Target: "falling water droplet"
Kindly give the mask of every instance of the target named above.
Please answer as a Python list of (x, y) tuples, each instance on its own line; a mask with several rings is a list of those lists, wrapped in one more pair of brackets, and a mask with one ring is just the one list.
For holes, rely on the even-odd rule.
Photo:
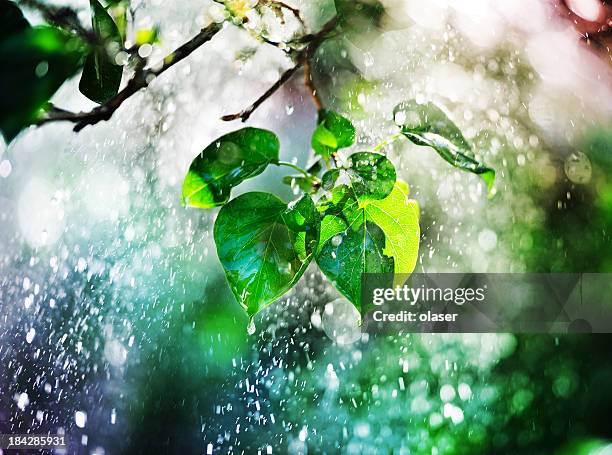
[(29, 397), (27, 393), (23, 392), (24, 393), (19, 394), (17, 398), (17, 405), (20, 410), (24, 411), (25, 409), (29, 404)]
[(29, 344), (31, 344), (35, 336), (36, 332), (34, 328), (30, 328), (27, 333), (26, 336), (26, 342)]
[(75, 414), (75, 422), (78, 428), (84, 428), (86, 424), (87, 419), (87, 415), (85, 412), (81, 411), (76, 411)]
[(290, 104), (289, 104), (285, 106), (285, 110), (287, 115), (292, 115), (295, 109), (294, 105)]
[(256, 329), (255, 324), (253, 319), (251, 318), (247, 327), (247, 331), (248, 335), (252, 335), (255, 333)]
[(4, 160), (0, 162), (0, 177), (5, 178), (6, 178), (11, 174), (12, 168), (10, 161), (6, 160)]

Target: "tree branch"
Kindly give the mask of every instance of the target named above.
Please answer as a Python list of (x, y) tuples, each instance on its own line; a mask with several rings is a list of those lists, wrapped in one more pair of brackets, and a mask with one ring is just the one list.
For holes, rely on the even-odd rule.
[[(234, 114), (224, 115), (221, 119), (225, 121), (231, 121), (239, 119), (243, 122), (247, 121), (255, 110), (289, 80), (294, 73), (302, 66), (308, 65), (308, 74), (310, 74), (310, 69), (309, 62), (311, 58), (330, 32), (334, 30), (338, 22), (337, 15), (323, 26), (318, 33), (303, 36), (301, 41), (309, 43), (302, 50), (297, 53), (295, 65), (283, 73), (281, 77), (262, 95), (252, 104), (243, 110)], [(320, 99), (316, 98), (318, 100), (317, 107), (319, 109), (321, 104)], [(311, 88), (311, 93), (316, 97), (316, 87), (313, 93)], [(303, 41), (305, 37), (308, 41)]]
[(281, 87), (284, 83), (288, 81), (291, 77), (299, 68), (301, 64), (298, 64), (285, 71), (282, 75), (270, 88), (251, 105), (249, 107), (238, 113), (221, 116), (221, 120), (226, 121), (241, 119), (242, 122), (246, 122), (251, 115), (258, 107)]
[(137, 69), (134, 75), (122, 90), (105, 104), (99, 106), (88, 112), (71, 112), (56, 108), (46, 113), (44, 117), (34, 123), (38, 125), (56, 121), (70, 121), (75, 123), (74, 131), (78, 132), (89, 125), (93, 125), (101, 121), (109, 120), (113, 114), (127, 99), (140, 90), (148, 86), (152, 80), (185, 58), (208, 41), (222, 28), (222, 24), (213, 23), (203, 29), (190, 40), (165, 57), (162, 62), (147, 69), (143, 68)]

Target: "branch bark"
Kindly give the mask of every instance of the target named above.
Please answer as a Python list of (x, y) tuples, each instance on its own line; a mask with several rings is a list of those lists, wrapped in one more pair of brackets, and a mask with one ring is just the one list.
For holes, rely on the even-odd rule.
[(101, 121), (109, 120), (113, 114), (127, 99), (140, 90), (148, 86), (152, 80), (188, 56), (204, 44), (212, 39), (217, 32), (222, 28), (222, 24), (213, 23), (203, 29), (190, 40), (165, 57), (162, 62), (150, 68), (137, 69), (134, 75), (122, 90), (105, 104), (99, 106), (88, 112), (71, 112), (60, 109), (53, 109), (35, 123), (39, 125), (57, 121), (70, 121), (76, 124), (73, 131), (77, 132), (89, 125), (93, 125)]
[[(106, 103), (86, 112), (72, 112), (54, 107), (47, 112), (33, 124), (38, 125), (59, 121), (69, 121), (75, 124), (73, 130), (77, 132), (90, 125), (109, 120), (117, 109), (128, 99), (137, 92), (146, 87), (158, 76), (188, 56), (197, 49), (210, 40), (221, 30), (222, 24), (213, 23), (203, 29), (195, 36), (166, 57), (158, 64), (148, 68), (137, 68), (133, 76), (122, 90)], [(228, 121), (239, 119), (244, 122), (248, 120), (252, 113), (290, 79), (300, 67), (305, 66), (307, 84), (313, 96), (317, 109), (321, 109), (322, 105), (310, 76), (310, 60), (321, 44), (336, 27), (338, 22), (335, 16), (323, 26), (319, 32), (305, 35), (295, 42), (304, 46), (295, 56), (295, 65), (283, 73), (279, 79), (261, 96), (252, 104), (241, 112), (223, 116), (221, 120)], [(38, 4), (37, 0), (22, 0), (26, 3)]]

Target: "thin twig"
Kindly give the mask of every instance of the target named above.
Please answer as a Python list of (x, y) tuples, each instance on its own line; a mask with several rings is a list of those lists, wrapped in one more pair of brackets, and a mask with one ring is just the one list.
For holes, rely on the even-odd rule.
[(312, 35), (307, 46), (297, 53), (295, 65), (284, 72), (278, 80), (262, 95), (250, 106), (239, 112), (234, 114), (224, 115), (221, 119), (225, 121), (231, 121), (239, 119), (243, 122), (247, 121), (255, 110), (289, 80), (291, 77), (299, 68), (307, 63), (327, 36), (337, 25), (337, 17), (334, 17), (324, 25), (320, 31)]
[(281, 9), (282, 8), (289, 10), (300, 23), (302, 27), (306, 30), (306, 26), (305, 22), (302, 17), (300, 11), (296, 8), (282, 1), (276, 0), (269, 0), (269, 3), (278, 5)]
[(207, 42), (222, 28), (222, 24), (213, 23), (203, 29), (195, 36), (166, 57), (159, 64), (147, 69), (142, 68), (137, 70), (132, 78), (123, 89), (106, 103), (97, 107), (90, 111), (77, 113), (65, 111), (61, 109), (53, 109), (35, 123), (39, 125), (56, 121), (70, 121), (75, 123), (74, 131), (78, 132), (89, 125), (93, 125), (101, 121), (110, 119), (113, 114), (127, 99), (140, 90), (148, 86), (152, 80), (188, 56), (194, 51)]
[(261, 96), (252, 104), (249, 107), (238, 113), (221, 116), (222, 121), (230, 121), (239, 119), (243, 122), (246, 122), (251, 115), (258, 107), (281, 87), (284, 83), (288, 81), (291, 77), (299, 68), (301, 64), (298, 64), (285, 71), (279, 79)]

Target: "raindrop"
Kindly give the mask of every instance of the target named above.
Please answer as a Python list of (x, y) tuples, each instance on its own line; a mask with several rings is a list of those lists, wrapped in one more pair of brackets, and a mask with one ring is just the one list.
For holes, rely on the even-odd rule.
[(35, 336), (36, 332), (34, 328), (30, 328), (27, 333), (26, 336), (26, 342), (29, 344), (31, 344)]
[(42, 61), (36, 66), (35, 70), (35, 73), (37, 77), (41, 78), (45, 76), (48, 72), (49, 68), (49, 65), (47, 61)]
[(7, 160), (3, 160), (0, 164), (0, 177), (5, 178), (6, 178), (11, 174), (12, 168), (11, 162)]
[(29, 404), (29, 399), (28, 394), (24, 392), (24, 393), (19, 394), (17, 400), (17, 405), (20, 410), (24, 411), (25, 409)]
[(354, 343), (361, 338), (360, 316), (356, 308), (345, 298), (339, 298), (325, 305), (325, 310), (322, 316), (322, 323), (323, 329), (327, 336), (340, 345), (346, 345)]
[(151, 54), (153, 49), (151, 45), (147, 43), (145, 43), (139, 47), (138, 52), (139, 56), (143, 58), (148, 58)]
[(87, 419), (87, 415), (85, 412), (81, 411), (77, 411), (76, 413), (75, 411), (75, 422), (78, 428), (84, 428), (86, 424)]
[(288, 116), (292, 115), (295, 109), (295, 107), (291, 104), (289, 104), (285, 106), (285, 109), (286, 113)]
[(366, 67), (370, 67), (373, 66), (374, 62), (374, 59), (371, 53), (370, 52), (366, 52), (364, 55), (364, 63)]
[(480, 246), (485, 252), (489, 252), (495, 249), (497, 244), (497, 236), (495, 232), (489, 229), (483, 229), (478, 236), (478, 242)]
[(252, 335), (255, 333), (256, 329), (255, 324), (253, 319), (251, 318), (247, 327), (247, 331), (248, 335)]

